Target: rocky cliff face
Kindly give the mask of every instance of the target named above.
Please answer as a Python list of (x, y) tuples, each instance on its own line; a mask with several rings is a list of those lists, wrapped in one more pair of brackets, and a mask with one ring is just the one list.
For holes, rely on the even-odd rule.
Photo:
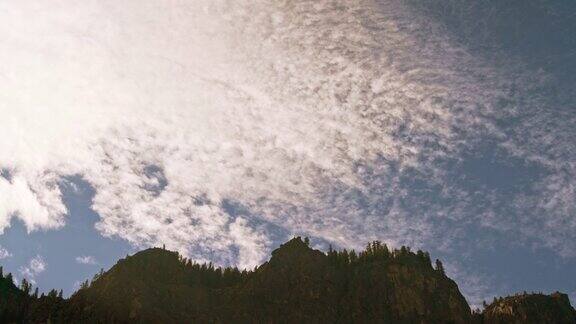
[(484, 324), (505, 324), (524, 323), (528, 324), (533, 323), (557, 323), (576, 324), (576, 312), (571, 306), (567, 295), (557, 292), (550, 295), (536, 294), (524, 294), (497, 299), (485, 309), (482, 315)]

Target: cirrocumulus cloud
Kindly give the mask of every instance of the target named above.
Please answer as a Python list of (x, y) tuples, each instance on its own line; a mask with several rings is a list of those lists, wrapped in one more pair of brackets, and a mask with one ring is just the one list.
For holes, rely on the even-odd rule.
[[(341, 246), (358, 247), (370, 239), (444, 250), (462, 238), (460, 229), (471, 224), (506, 231), (556, 247), (563, 239), (574, 238), (574, 166), (559, 162), (534, 139), (524, 143), (528, 131), (518, 125), (516, 137), (506, 133), (502, 121), (519, 116), (519, 97), (526, 109), (539, 109), (540, 98), (510, 91), (518, 85), (543, 82), (518, 73), (513, 79), (446, 35), (441, 26), (421, 17), (401, 1), (156, 1), (67, 0), (52, 2), (28, 0), (0, 3), (0, 88), (0, 231), (8, 228), (13, 217), (21, 218), (29, 231), (65, 227), (67, 215), (60, 183), (70, 176), (80, 176), (96, 190), (92, 207), (101, 218), (95, 227), (105, 236), (118, 236), (137, 246), (165, 245), (199, 261), (216, 258), (216, 262), (253, 266), (265, 259), (276, 232), (307, 234)], [(497, 217), (488, 221), (500, 199), (486, 188), (472, 190), (455, 181), (454, 171), (468, 153), (475, 151), (483, 143), (495, 143), (501, 151), (548, 170), (534, 187), (536, 194), (506, 196), (506, 200), (554, 210), (557, 216), (532, 226), (528, 220), (521, 229), (511, 227), (515, 219)], [(512, 103), (502, 110), (504, 98)], [(544, 223), (545, 232), (535, 230)]]

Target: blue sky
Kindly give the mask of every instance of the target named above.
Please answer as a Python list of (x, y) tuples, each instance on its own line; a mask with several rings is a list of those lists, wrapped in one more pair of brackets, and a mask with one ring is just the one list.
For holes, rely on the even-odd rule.
[(29, 277), (43, 290), (60, 287), (69, 295), (81, 281), (141, 248), (164, 245), (196, 260), (250, 268), (267, 259), (271, 250), (294, 235), (310, 236), (315, 247), (361, 248), (372, 239), (427, 250), (441, 259), (472, 305), (479, 305), (483, 299), (524, 291), (564, 291), (576, 299), (576, 283), (571, 277), (576, 269), (576, 116), (576, 41), (572, 35), (576, 5), (571, 1), (452, 2), (446, 1), (265, 1), (112, 1), (104, 0), (45, 2), (5, 1), (0, 6), (0, 61), (0, 167), (0, 263), (18, 278)]
[[(133, 253), (134, 249), (124, 241), (117, 238), (104, 238), (93, 228), (98, 216), (90, 208), (90, 204), (93, 193), (90, 187), (77, 179), (70, 179), (79, 187), (73, 188), (67, 186), (64, 190), (64, 199), (69, 211), (66, 226), (56, 231), (38, 231), (27, 233), (25, 226), (17, 219), (1, 236), (1, 246), (11, 252), (12, 256), (2, 260), (5, 271), (12, 272), (16, 278), (21, 279), (23, 275), (21, 270), (28, 265), (30, 260), (40, 255), (46, 265), (46, 269), (32, 278), (43, 291), (48, 291), (53, 288), (62, 289), (67, 295), (73, 292), (78, 288), (77, 283), (89, 279), (101, 269), (108, 269), (119, 259)], [(92, 257), (94, 262), (82, 263), (76, 258), (85, 256)]]

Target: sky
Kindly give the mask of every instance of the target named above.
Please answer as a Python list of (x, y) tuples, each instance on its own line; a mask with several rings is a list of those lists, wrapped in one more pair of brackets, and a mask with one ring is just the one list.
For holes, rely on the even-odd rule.
[(163, 245), (197, 261), (251, 268), (266, 260), (274, 248), (295, 235), (309, 236), (315, 248), (361, 248), (373, 240), (425, 250), (444, 261), (446, 269), (471, 304), (520, 291), (563, 291), (576, 301), (576, 93), (576, 41), (574, 37), (576, 5), (573, 1), (532, 1), (302, 0), (50, 0), (0, 0), (0, 183), (0, 263), (18, 279), (28, 278), (43, 291), (61, 287), (68, 296), (86, 279), (125, 256), (148, 247)]

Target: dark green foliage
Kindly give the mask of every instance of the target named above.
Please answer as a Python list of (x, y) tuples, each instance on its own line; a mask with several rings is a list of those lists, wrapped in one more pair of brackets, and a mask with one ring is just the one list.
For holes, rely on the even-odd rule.
[(37, 287), (31, 295), (32, 285), (25, 279), (22, 280), (20, 287), (15, 286), (12, 276), (10, 273), (5, 277), (0, 273), (0, 323), (25, 323), (46, 322), (48, 319), (55, 320), (59, 319), (51, 314), (58, 314), (64, 302), (61, 295), (59, 297), (56, 290), (51, 291), (47, 297), (38, 297), (38, 289)]
[(26, 295), (14, 284), (11, 273), (6, 276), (0, 275), (0, 322), (4, 323), (10, 320), (22, 320), (26, 309), (27, 304)]
[(407, 247), (391, 250), (383, 243), (376, 241), (369, 244), (363, 252), (329, 250), (327, 254), (310, 248), (309, 241), (295, 238), (274, 251), (270, 260), (252, 271), (241, 271), (236, 268), (219, 268), (210, 263), (197, 264), (163, 248), (149, 249), (123, 259), (107, 272), (102, 270), (89, 281), (85, 281), (74, 295), (66, 300), (62, 299), (62, 291), (53, 290), (38, 297), (37, 290), (30, 296), (31, 285), (24, 280), (18, 289), (10, 279), (0, 277), (0, 322), (35, 323), (253, 323), (477, 323), (494, 318), (487, 315), (497, 304), (487, 305), (485, 312), (472, 312), (454, 282), (445, 276), (442, 264), (438, 261), (433, 269), (429, 253), (421, 251), (413, 252)]
[(29, 294), (31, 290), (32, 284), (27, 281), (25, 277), (24, 279), (23, 277), (20, 288), (24, 294), (29, 295)]
[(436, 259), (436, 270), (443, 275), (445, 275), (445, 271), (442, 263), (439, 259)]

